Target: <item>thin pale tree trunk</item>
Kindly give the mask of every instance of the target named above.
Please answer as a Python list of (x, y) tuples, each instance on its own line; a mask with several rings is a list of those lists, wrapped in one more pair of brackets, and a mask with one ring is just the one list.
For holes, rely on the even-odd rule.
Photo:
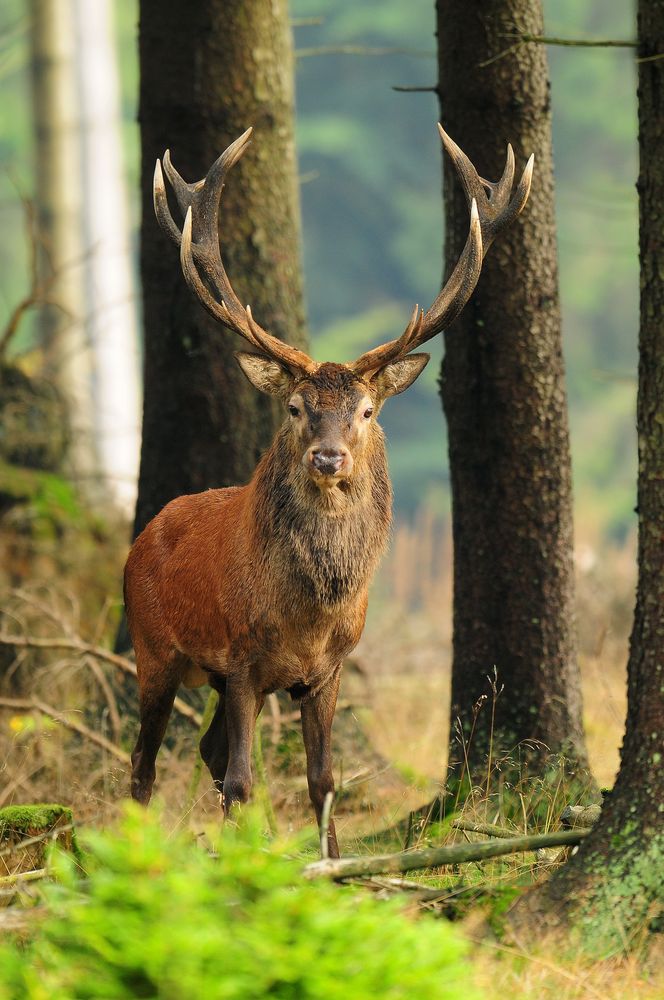
[(80, 133), (82, 172), (82, 220), (85, 246), (86, 324), (94, 362), (94, 429), (106, 497), (126, 513), (134, 513), (140, 443), (140, 402), (136, 300), (131, 261), (130, 230), (120, 131), (120, 100), (111, 0), (75, 0), (76, 30), (76, 57), (81, 108)]
[(84, 324), (85, 305), (84, 284), (85, 249), (81, 229), (82, 183), (79, 132), (80, 107), (75, 58), (76, 39), (73, 0), (30, 0), (30, 21), (32, 89), (35, 141), (35, 197), (40, 245), (40, 273), (48, 285), (48, 303), (41, 309), (41, 331), (46, 373), (54, 382), (66, 403), (70, 426), (69, 464), (74, 477), (85, 490), (95, 493), (98, 469), (94, 438), (94, 423), (92, 397), (92, 355)]

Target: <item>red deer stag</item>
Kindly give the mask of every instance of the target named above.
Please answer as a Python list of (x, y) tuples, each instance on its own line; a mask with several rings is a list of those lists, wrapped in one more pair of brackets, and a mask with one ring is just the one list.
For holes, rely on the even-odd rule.
[[(319, 824), (326, 794), (334, 789), (330, 752), (330, 736), (343, 660), (357, 644), (364, 625), (369, 583), (388, 539), (392, 499), (383, 434), (376, 418), (386, 398), (405, 391), (425, 368), (429, 355), (409, 353), (449, 326), (466, 304), (478, 280), (484, 256), (493, 239), (521, 213), (530, 192), (532, 156), (514, 192), (514, 157), (510, 146), (502, 179), (494, 184), (480, 178), (468, 158), (440, 127), (441, 139), (457, 170), (470, 207), (470, 231), (458, 264), (427, 313), (416, 307), (404, 334), (347, 364), (319, 363), (267, 333), (240, 303), (228, 279), (220, 253), (219, 206), (226, 175), (247, 149), (252, 129), (247, 130), (216, 161), (203, 181), (188, 185), (176, 171), (166, 151), (162, 163), (185, 221), (180, 232), (169, 210), (160, 161), (154, 172), (154, 205), (159, 223), (180, 248), (181, 266), (188, 285), (211, 316), (246, 340), (254, 351), (235, 354), (246, 377), (260, 391), (280, 397), (287, 417), (247, 486), (211, 490), (173, 500), (149, 523), (132, 547), (126, 566), (125, 591), (128, 620), (135, 650), (140, 694), (140, 731), (132, 759), (132, 797), (148, 803), (155, 777), (155, 762), (178, 687), (209, 684), (219, 692), (219, 706), (199, 749), (228, 811), (234, 803), (247, 801), (252, 783), (250, 757), (253, 732), (266, 695), (283, 688), (300, 701), (309, 791)], [(331, 822), (328, 833), (329, 856), (338, 857), (336, 834)]]

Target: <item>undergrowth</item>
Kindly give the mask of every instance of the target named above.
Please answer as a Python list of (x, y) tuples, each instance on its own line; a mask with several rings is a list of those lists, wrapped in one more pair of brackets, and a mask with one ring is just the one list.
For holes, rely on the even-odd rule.
[(427, 997), (433, 1000), (479, 999), (466, 956), (468, 945), (446, 921), (406, 916), (401, 903), (378, 900), (357, 889), (303, 881), (300, 862), (284, 857), (285, 844), (268, 845), (255, 813), (245, 814), (240, 828), (226, 827), (217, 857), (182, 834), (167, 836), (157, 815), (129, 806), (117, 830), (86, 833), (85, 878), (71, 857), (58, 852), (53, 863), (58, 882), (43, 889), (46, 914), (20, 948), (11, 939), (0, 946), (0, 999), (5, 1000), (120, 1000), (139, 997), (172, 1000), (203, 997), (243, 1000), (273, 997), (279, 1000), (332, 1000)]

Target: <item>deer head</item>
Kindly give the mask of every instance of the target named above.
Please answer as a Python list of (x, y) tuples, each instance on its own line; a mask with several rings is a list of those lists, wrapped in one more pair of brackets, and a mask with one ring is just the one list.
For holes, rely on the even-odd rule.
[(470, 161), (439, 125), (442, 143), (454, 162), (470, 207), (469, 234), (458, 263), (434, 303), (425, 314), (416, 306), (403, 335), (367, 352), (349, 364), (317, 363), (303, 352), (273, 337), (254, 320), (250, 306), (242, 307), (226, 275), (220, 251), (219, 207), (226, 176), (248, 147), (252, 134), (251, 127), (223, 152), (203, 180), (189, 185), (172, 166), (168, 150), (162, 162), (185, 222), (181, 231), (174, 221), (168, 206), (161, 162), (157, 160), (154, 177), (154, 206), (161, 226), (180, 249), (181, 266), (188, 285), (204, 307), (218, 321), (244, 338), (254, 351), (235, 353), (246, 378), (260, 391), (280, 397), (287, 408), (291, 445), (300, 452), (302, 465), (315, 485), (325, 490), (350, 480), (358, 458), (364, 453), (377, 432), (374, 421), (385, 399), (404, 391), (414, 382), (429, 361), (429, 355), (410, 353), (450, 325), (462, 310), (478, 282), (484, 256), (495, 236), (521, 212), (529, 195), (534, 157), (530, 158), (514, 191), (514, 154), (508, 144), (505, 168), (500, 181), (492, 183), (480, 178)]

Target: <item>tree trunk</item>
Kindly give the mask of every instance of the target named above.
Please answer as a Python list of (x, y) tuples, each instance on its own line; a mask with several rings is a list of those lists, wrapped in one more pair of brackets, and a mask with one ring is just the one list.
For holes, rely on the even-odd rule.
[(586, 944), (597, 951), (612, 952), (633, 947), (651, 930), (664, 928), (664, 533), (664, 245), (662, 238), (664, 195), (664, 121), (661, 110), (664, 87), (664, 63), (659, 59), (643, 61), (664, 51), (664, 0), (638, 0), (639, 77), (640, 229), (641, 287), (637, 421), (639, 458), (638, 493), (639, 542), (637, 598), (628, 665), (628, 711), (619, 775), (598, 822), (576, 856), (544, 886), (524, 898), (515, 911), (515, 920), (529, 923), (547, 914), (543, 926), (563, 920), (580, 928)]
[(80, 96), (80, 140), (82, 168), (82, 218), (88, 252), (85, 269), (87, 338), (94, 354), (94, 411), (97, 448), (106, 495), (129, 517), (134, 511), (140, 442), (140, 401), (136, 303), (130, 247), (130, 232), (121, 145), (118, 77), (111, 0), (74, 0), (77, 31), (74, 38)]
[(40, 310), (41, 341), (45, 362), (45, 374), (53, 381), (65, 402), (69, 423), (68, 470), (85, 493), (99, 499), (96, 491), (98, 468), (93, 429), (92, 356), (83, 321), (85, 311), (84, 284), (85, 252), (81, 228), (82, 182), (80, 159), (80, 107), (75, 68), (76, 39), (73, 0), (30, 0), (30, 27), (32, 98), (35, 140), (35, 182), (39, 248), (39, 274), (47, 303)]
[(152, 178), (156, 158), (170, 147), (175, 166), (189, 182), (203, 177), (220, 152), (252, 124), (255, 128), (254, 143), (232, 174), (222, 200), (221, 222), (224, 262), (241, 301), (251, 303), (255, 318), (280, 338), (304, 347), (303, 312), (299, 259), (299, 216), (293, 124), (293, 61), (286, 0), (203, 0), (194, 4), (181, 0), (140, 0), (142, 195), (141, 265), (145, 335), (143, 435), (135, 534), (175, 495), (246, 482), (279, 422), (278, 408), (270, 398), (257, 394), (244, 377), (232, 355), (241, 345), (239, 339), (209, 318), (194, 300), (181, 275), (177, 252), (156, 224), (152, 202)]
[[(481, 767), (486, 774), (487, 753), (495, 760), (520, 743), (521, 763), (539, 769), (550, 753), (565, 753), (573, 767), (588, 767), (582, 729), (580, 683), (575, 648), (570, 457), (562, 349), (554, 207), (549, 86), (545, 47), (529, 44), (489, 62), (510, 45), (504, 35), (518, 25), (525, 33), (542, 34), (542, 11), (538, 0), (438, 0), (439, 90), (443, 126), (474, 162), (481, 176), (494, 180), (502, 174), (508, 140), (522, 169), (529, 154), (535, 153), (535, 172), (529, 203), (520, 219), (491, 247), (474, 297), (446, 336), (440, 391), (449, 429), (454, 551), (454, 580), (451, 763), (450, 778), (462, 772), (460, 723), (471, 773)], [(456, 263), (468, 233), (468, 208), (450, 162), (445, 163), (446, 273)]]

